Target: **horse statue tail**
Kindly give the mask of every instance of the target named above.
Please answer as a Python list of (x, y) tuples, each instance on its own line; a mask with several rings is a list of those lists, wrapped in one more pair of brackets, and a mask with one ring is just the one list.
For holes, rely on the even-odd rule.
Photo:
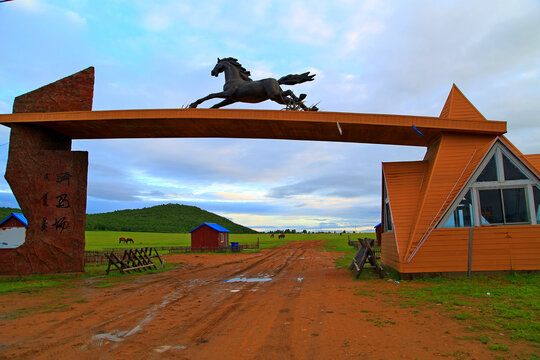
[(306, 72), (302, 74), (290, 74), (282, 77), (277, 81), (281, 85), (293, 85), (298, 84), (309, 81), (313, 81), (316, 74), (314, 74), (310, 75), (309, 72)]

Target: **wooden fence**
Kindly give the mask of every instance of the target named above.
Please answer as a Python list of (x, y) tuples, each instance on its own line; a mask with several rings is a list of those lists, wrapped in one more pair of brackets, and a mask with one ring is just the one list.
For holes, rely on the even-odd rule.
[[(105, 265), (108, 264), (109, 260), (105, 254), (109, 254), (113, 253), (121, 257), (125, 250), (129, 250), (131, 248), (121, 247), (123, 248), (115, 247), (113, 248), (105, 248), (101, 251), (85, 251), (85, 264)], [(223, 252), (231, 251), (231, 246), (226, 247), (206, 248), (202, 248), (192, 249), (191, 246), (164, 246), (160, 247), (152, 247), (161, 253), (175, 254), (190, 253), (213, 252)], [(243, 244), (238, 244), (238, 248), (240, 251), (246, 249), (259, 249), (259, 242), (255, 243)]]

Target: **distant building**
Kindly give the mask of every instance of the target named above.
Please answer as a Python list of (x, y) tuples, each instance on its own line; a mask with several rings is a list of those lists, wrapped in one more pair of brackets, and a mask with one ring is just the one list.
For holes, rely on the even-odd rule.
[[(413, 277), (417, 274), (486, 271), (540, 270), (540, 154), (524, 155), (504, 136), (497, 134), (476, 134), (472, 133), (443, 133), (433, 139), (428, 145), (425, 157), (422, 161), (388, 162), (382, 163), (382, 262), (407, 277)], [(487, 121), (454, 85), (438, 121), (453, 121), (470, 122), (471, 129), (475, 127), (481, 128)]]
[(22, 213), (12, 213), (0, 223), (0, 256), (22, 245), (25, 241), (26, 229), (28, 225), (28, 221)]
[(191, 245), (192, 249), (203, 249), (224, 247), (228, 247), (229, 243), (229, 230), (217, 224), (213, 223), (203, 223), (194, 229), (190, 231), (191, 235)]

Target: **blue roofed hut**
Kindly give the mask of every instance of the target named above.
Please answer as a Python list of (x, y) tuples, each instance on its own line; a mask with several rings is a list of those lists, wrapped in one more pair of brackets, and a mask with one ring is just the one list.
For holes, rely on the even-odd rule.
[(213, 223), (204, 223), (190, 231), (191, 235), (191, 246), (192, 250), (215, 249), (222, 247), (228, 247), (229, 243), (229, 230), (217, 224)]

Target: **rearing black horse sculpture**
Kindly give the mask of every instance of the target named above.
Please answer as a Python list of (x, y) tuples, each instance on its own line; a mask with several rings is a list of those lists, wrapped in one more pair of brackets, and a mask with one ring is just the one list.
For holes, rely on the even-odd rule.
[(283, 77), (278, 80), (271, 78), (254, 81), (248, 76), (252, 75), (235, 58), (229, 57), (230, 58), (218, 59), (217, 63), (210, 75), (217, 77), (221, 72), (225, 72), (225, 83), (222, 92), (217, 93), (213, 93), (194, 102), (189, 105), (190, 108), (195, 108), (204, 101), (215, 98), (222, 98), (226, 99), (211, 107), (218, 108), (237, 102), (257, 103), (267, 100), (271, 100), (281, 104), (295, 107), (297, 106), (306, 111), (318, 111), (317, 106), (308, 107), (302, 103), (307, 94), (302, 94), (298, 97), (290, 90), (283, 91), (279, 85), (293, 85), (313, 80), (315, 74), (311, 75), (307, 72), (299, 75), (288, 75)]

